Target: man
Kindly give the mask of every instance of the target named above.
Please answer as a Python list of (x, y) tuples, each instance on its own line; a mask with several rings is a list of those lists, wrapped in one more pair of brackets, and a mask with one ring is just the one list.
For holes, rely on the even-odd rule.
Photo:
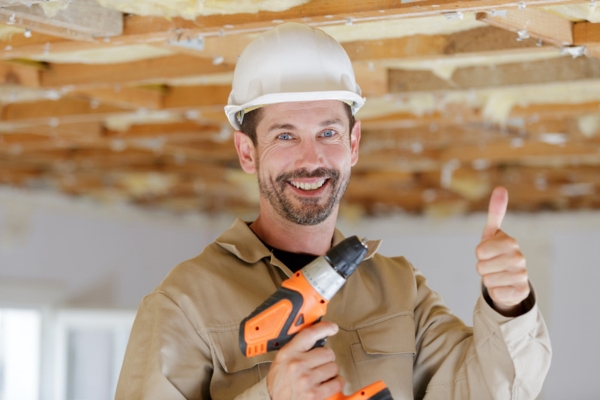
[[(234, 140), (243, 170), (257, 174), (260, 193), (260, 215), (250, 224), (239, 221), (198, 256), (177, 266), (153, 293), (143, 299), (132, 331), (117, 390), (117, 399), (325, 399), (340, 391), (352, 393), (377, 380), (384, 380), (395, 399), (534, 399), (539, 392), (550, 363), (551, 352), (548, 335), (528, 282), (525, 260), (516, 242), (499, 229), (509, 200), (503, 187), (495, 190), (490, 201), (488, 221), (476, 251), (478, 259), (477, 270), (482, 276), (483, 292), (475, 307), (473, 330), (451, 314), (437, 294), (427, 287), (424, 277), (402, 257), (390, 259), (375, 253), (378, 242), (370, 242), (366, 259), (331, 301), (325, 320), (305, 329), (277, 352), (247, 359), (238, 348), (239, 322), (276, 290), (283, 280), (344, 238), (335, 228), (339, 203), (350, 178), (350, 169), (358, 160), (361, 123), (352, 116), (364, 103), (349, 60), (342, 47), (324, 32), (300, 24), (286, 23), (267, 32), (251, 43), (238, 59), (226, 114), (236, 130)], [(327, 347), (311, 349), (317, 340), (328, 336)]]

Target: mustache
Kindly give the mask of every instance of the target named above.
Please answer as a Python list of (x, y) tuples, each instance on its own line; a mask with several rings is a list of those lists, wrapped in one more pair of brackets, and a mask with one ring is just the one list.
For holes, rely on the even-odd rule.
[(337, 180), (340, 176), (340, 172), (336, 170), (332, 169), (322, 168), (318, 168), (312, 171), (303, 168), (298, 170), (280, 174), (276, 179), (276, 183), (283, 184), (287, 181), (300, 178), (321, 178)]

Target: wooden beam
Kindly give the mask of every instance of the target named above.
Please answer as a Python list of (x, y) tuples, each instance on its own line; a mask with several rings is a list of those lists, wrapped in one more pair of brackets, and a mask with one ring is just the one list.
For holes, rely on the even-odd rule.
[(125, 139), (140, 138), (153, 138), (162, 137), (168, 140), (175, 136), (179, 137), (184, 136), (196, 140), (212, 140), (219, 131), (220, 127), (200, 124), (193, 121), (180, 122), (164, 124), (146, 124), (134, 125), (125, 131), (117, 131), (106, 129), (103, 134), (105, 137)]
[(0, 0), (0, 7), (14, 6), (17, 5), (29, 5), (36, 4), (44, 2), (48, 2), (57, 1), (55, 0)]
[(474, 88), (480, 88), (503, 87), (511, 85), (538, 84), (596, 79), (600, 79), (600, 60), (582, 57), (574, 59), (570, 57), (564, 57), (546, 60), (490, 66), (479, 66), (459, 68), (454, 73), (448, 82), (427, 71), (389, 70), (389, 89), (391, 93), (408, 92), (454, 90), (462, 90)]
[[(453, 55), (459, 53), (486, 52), (536, 48), (536, 40), (529, 40), (517, 41), (515, 34), (499, 28), (490, 26), (477, 28), (445, 35), (441, 34), (429, 35), (413, 35), (395, 38), (341, 42), (352, 61), (374, 60), (445, 55)], [(234, 64), (245, 47), (254, 39), (255, 35), (230, 34), (221, 36), (210, 36), (202, 38), (201, 46), (194, 49), (175, 45), (179, 42), (173, 40), (166, 48), (188, 54), (211, 59), (218, 57), (222, 57), (226, 63)], [(181, 44), (192, 40), (191, 36), (183, 35), (180, 39)]]
[(451, 160), (457, 160), (461, 163), (470, 165), (476, 160), (486, 160), (494, 165), (503, 164), (549, 166), (572, 165), (573, 163), (581, 165), (600, 165), (600, 152), (596, 146), (589, 146), (583, 143), (566, 143), (560, 146), (532, 140), (523, 140), (517, 145), (508, 141), (489, 143), (484, 146), (476, 145), (468, 145), (449, 148), (440, 152), (440, 161), (445, 162)]
[(231, 86), (227, 85), (205, 85), (203, 86), (177, 86), (169, 87), (164, 99), (164, 108), (168, 109), (172, 108), (214, 106), (212, 105), (222, 106), (226, 105), (228, 97), (231, 91)]
[(586, 45), (586, 55), (590, 57), (600, 58), (600, 45)]
[[(21, 56), (18, 54), (11, 54), (12, 50), (15, 49), (26, 48), (30, 46), (39, 46), (37, 53), (43, 53), (46, 48), (47, 44), (55, 42), (71, 42), (69, 41), (58, 37), (36, 32), (28, 32), (25, 30), (21, 33), (15, 33), (7, 37), (2, 38), (0, 41), (0, 49), (4, 50), (0, 54), (3, 59), (18, 58), (27, 58), (25, 57), (31, 53), (26, 53)], [(82, 45), (77, 44), (78, 47)]]
[(30, 5), (12, 5), (0, 7), (0, 22), (11, 24), (43, 33), (73, 40), (92, 40), (96, 37), (110, 37), (120, 35), (123, 29), (123, 21), (122, 14), (118, 11), (102, 7), (92, 0), (78, 0), (67, 3), (66, 9), (58, 10), (54, 16), (49, 17), (41, 5), (36, 4)]
[(16, 127), (9, 132), (3, 135), (5, 142), (11, 142), (19, 143), (18, 138), (22, 135), (35, 135), (41, 137), (56, 139), (75, 137), (98, 137), (103, 133), (101, 121), (99, 121), (67, 123), (63, 121), (56, 126), (51, 126), (47, 124), (43, 125), (20, 127)]
[(0, 62), (0, 83), (5, 84), (20, 85), (35, 88), (41, 87), (41, 69), (39, 66), (17, 62)]
[(86, 90), (76, 91), (69, 94), (71, 96), (77, 95), (87, 97), (89, 101), (94, 101), (98, 104), (105, 103), (125, 108), (145, 108), (153, 110), (163, 109), (163, 95), (161, 88), (127, 87), (129, 86), (122, 87), (118, 84), (116, 87), (108, 88), (91, 88)]
[(525, 36), (543, 40), (545, 42), (558, 46), (573, 45), (573, 23), (567, 19), (543, 10), (528, 7), (525, 9), (508, 9), (506, 17), (502, 16), (493, 16), (486, 12), (477, 14), (477, 19), (491, 25), (517, 33), (520, 32), (519, 37)]
[[(113, 95), (110, 91), (98, 91), (94, 89), (89, 92), (76, 92), (70, 93), (56, 100), (43, 100), (31, 102), (6, 104), (0, 108), (0, 131), (6, 131), (30, 132), (48, 128), (52, 131), (67, 124), (90, 123), (100, 123), (110, 117), (130, 115), (144, 111), (139, 109), (132, 111), (133, 100), (118, 99), (119, 93), (114, 93), (116, 101), (109, 103), (95, 100), (88, 96), (99, 93), (104, 94), (104, 100)], [(220, 127), (227, 122), (222, 108), (226, 101), (226, 97), (230, 89), (224, 86), (192, 86), (186, 87), (168, 88), (166, 94), (160, 94), (160, 98), (151, 98), (158, 95), (153, 90), (148, 91), (151, 95), (147, 101), (147, 106), (157, 106), (177, 119), (191, 119), (195, 123)], [(144, 101), (138, 97), (143, 94), (142, 90), (147, 89), (136, 88), (140, 91), (121, 90), (135, 96), (137, 106), (144, 106)]]
[(184, 55), (177, 55), (165, 57), (149, 59), (128, 63), (101, 65), (64, 64), (51, 64), (48, 70), (42, 73), (42, 87), (75, 87), (82, 89), (129, 84), (161, 83), (170, 78), (175, 78), (185, 76), (199, 76), (207, 74), (233, 71), (234, 66), (227, 64), (220, 64), (216, 65), (210, 60)]
[(374, 40), (364, 40), (341, 43), (345, 50), (353, 61), (417, 58), (428, 58), (438, 56), (453, 56), (463, 54), (478, 53), (489, 54), (493, 52), (502, 52), (522, 49), (533, 50), (538, 48), (534, 39), (518, 41), (513, 33), (493, 26), (476, 28), (446, 35), (414, 35), (397, 38)]
[(577, 45), (600, 44), (600, 23), (582, 22), (578, 22), (573, 24), (573, 44)]
[(10, 37), (0, 41), (0, 58), (5, 60), (16, 59), (29, 58), (50, 53), (62, 53), (82, 51), (93, 49), (111, 48), (115, 46), (109, 42), (101, 41), (87, 42), (68, 40), (55, 36), (48, 35), (38, 32), (32, 32), (31, 37), (26, 37), (21, 34), (15, 34)]
[(99, 117), (105, 117), (107, 114), (128, 111), (118, 107), (100, 104), (96, 107), (87, 100), (76, 99), (67, 97), (56, 101), (48, 100), (29, 103), (18, 103), (5, 105), (1, 110), (0, 121), (5, 122), (15, 122), (24, 120), (30, 123), (37, 123), (37, 125), (52, 124), (53, 120), (56, 124), (60, 123), (62, 117), (70, 117), (75, 119), (78, 117), (96, 115)]

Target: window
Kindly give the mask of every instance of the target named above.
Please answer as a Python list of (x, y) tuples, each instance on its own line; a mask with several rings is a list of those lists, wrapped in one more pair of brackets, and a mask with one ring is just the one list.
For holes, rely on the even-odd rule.
[(119, 374), (135, 313), (126, 311), (73, 310), (62, 310), (57, 313), (56, 324), (56, 368), (57, 380), (55, 400), (104, 400), (113, 399)]
[(41, 347), (41, 311), (34, 309), (0, 308), (0, 400), (35, 400), (39, 399)]

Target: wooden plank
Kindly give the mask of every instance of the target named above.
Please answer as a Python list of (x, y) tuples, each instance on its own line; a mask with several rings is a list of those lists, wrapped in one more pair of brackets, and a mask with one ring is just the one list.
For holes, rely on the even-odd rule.
[(38, 66), (15, 62), (0, 62), (0, 83), (26, 86), (36, 88), (41, 86), (41, 71)]
[(158, 88), (130, 87), (126, 86), (124, 87), (118, 86), (110, 88), (92, 88), (85, 90), (77, 91), (70, 93), (71, 96), (80, 95), (88, 98), (88, 101), (96, 101), (98, 104), (105, 103), (125, 108), (145, 108), (153, 110), (163, 109), (163, 92)]
[(162, 137), (169, 141), (174, 136), (184, 136), (198, 140), (211, 140), (219, 132), (220, 127), (216, 126), (199, 124), (193, 121), (185, 121), (165, 124), (150, 124), (132, 125), (127, 131), (117, 131), (106, 129), (103, 134), (105, 137), (125, 139), (136, 138), (151, 138)]
[(477, 88), (503, 87), (511, 85), (537, 84), (596, 79), (600, 78), (600, 60), (581, 57), (574, 59), (570, 57), (564, 57), (553, 59), (519, 63), (515, 63), (491, 66), (479, 66), (459, 68), (454, 73), (450, 81), (446, 81), (427, 71), (389, 70), (389, 89), (391, 93), (429, 91), (454, 90), (461, 90)]
[(11, 59), (27, 58), (52, 53), (61, 53), (83, 51), (94, 49), (110, 48), (115, 46), (109, 42), (102, 41), (98, 42), (87, 42), (68, 40), (58, 37), (44, 34), (37, 32), (32, 32), (30, 39), (22, 35), (18, 34), (0, 41), (0, 47), (3, 51), (0, 52), (0, 59), (8, 60)]
[(581, 165), (600, 165), (600, 152), (597, 147), (578, 143), (566, 143), (560, 146), (532, 140), (523, 140), (517, 146), (509, 141), (489, 143), (484, 146), (478, 145), (467, 145), (454, 147), (443, 150), (440, 154), (440, 161), (457, 160), (461, 163), (469, 165), (479, 159), (486, 160), (493, 165), (504, 164), (550, 166), (571, 165), (575, 163)]
[(573, 24), (573, 44), (577, 45), (600, 44), (600, 23), (582, 22), (578, 22)]
[(152, 83), (163, 83), (166, 79), (187, 76), (199, 76), (207, 74), (233, 71), (234, 66), (225, 63), (216, 65), (210, 60), (184, 55), (177, 55), (165, 57), (148, 59), (129, 63), (102, 65), (60, 64), (51, 64), (48, 70), (42, 73), (42, 86), (47, 87), (61, 87), (65, 86), (82, 88), (103, 87), (115, 85)]
[(50, 100), (41, 101), (30, 103), (18, 103), (5, 105), (1, 110), (0, 121), (8, 122), (25, 120), (31, 123), (47, 124), (54, 120), (58, 125), (61, 121), (61, 117), (72, 117), (91, 115), (96, 115), (99, 117), (105, 117), (107, 114), (128, 111), (118, 107), (100, 104), (96, 108), (90, 101), (66, 97), (56, 101)]
[(445, 35), (414, 35), (397, 38), (374, 40), (364, 40), (341, 43), (352, 61), (393, 59), (418, 58), (436, 56), (445, 56), (474, 53), (486, 53), (522, 49), (537, 49), (536, 43), (534, 39), (519, 41), (515, 40), (515, 34), (499, 28), (491, 26), (477, 28)]
[[(480, 124), (478, 129), (483, 132), (491, 128), (498, 129), (495, 125), (489, 125), (480, 109), (474, 109), (461, 103), (457, 109), (453, 104), (447, 104), (444, 110), (421, 115), (416, 115), (409, 112), (398, 112), (373, 118), (361, 119), (363, 132), (363, 140), (373, 133), (375, 135), (383, 134), (384, 140), (388, 131), (392, 132), (396, 131), (411, 130), (425, 134), (428, 130), (432, 135), (459, 125), (464, 126), (475, 124)], [(551, 103), (533, 104), (526, 106), (515, 105), (511, 110), (508, 116), (508, 121), (517, 120), (522, 123), (524, 128), (528, 130), (531, 125), (567, 118), (571, 119), (587, 114), (595, 114), (600, 112), (600, 101), (579, 103)]]
[(524, 118), (527, 117), (537, 116), (539, 118), (550, 117), (561, 118), (572, 117), (584, 114), (600, 112), (600, 101), (594, 101), (592, 102), (578, 103), (574, 104), (570, 103), (554, 104), (534, 104), (526, 106), (522, 106), (516, 105), (511, 111), (511, 116)]
[(35, 53), (42, 53), (45, 49), (46, 43), (59, 42), (66, 42), (65, 39), (37, 32), (30, 32), (25, 35), (25, 31), (22, 33), (16, 33), (4, 38), (0, 41), (0, 47), (3, 51), (1, 55), (3, 59), (14, 58), (23, 58), (31, 53), (24, 54), (24, 56), (20, 56), (19, 54), (11, 54), (13, 49), (25, 48), (29, 46), (39, 46), (39, 50)]
[(217, 106), (226, 105), (228, 97), (231, 91), (231, 86), (219, 85), (204, 85), (202, 86), (177, 86), (169, 87), (164, 99), (164, 108), (199, 107), (216, 105)]
[(586, 54), (589, 58), (590, 57), (600, 58), (600, 45), (586, 45)]
[(477, 14), (477, 19), (494, 26), (514, 32), (524, 32), (521, 35), (532, 37), (557, 46), (569, 45), (573, 44), (573, 23), (569, 20), (543, 10), (528, 7), (524, 9), (508, 9), (506, 17), (502, 16), (493, 16), (486, 12)]
[(23, 5), (13, 5), (0, 8), (0, 22), (16, 25), (38, 32), (74, 40), (92, 40), (96, 37), (109, 37), (121, 35), (123, 28), (122, 12), (102, 7), (92, 0), (76, 0), (68, 3), (66, 9), (58, 10), (55, 16), (48, 17), (41, 5), (35, 4), (29, 6)]
[(55, 0), (0, 0), (0, 7), (14, 6), (17, 5), (29, 5), (36, 4), (44, 2), (48, 2), (57, 1)]
[(4, 135), (5, 141), (9, 139), (13, 139), (13, 136), (17, 137), (21, 134), (37, 135), (55, 139), (75, 137), (87, 137), (85, 136), (98, 137), (103, 134), (102, 124), (101, 121), (81, 122), (69, 123), (59, 119), (60, 123), (56, 126), (51, 126), (46, 124), (34, 126), (16, 127), (11, 130), (11, 132)]
[(357, 62), (353, 63), (353, 67), (355, 75), (355, 78), (361, 89), (362, 95), (363, 97), (384, 96), (388, 93), (388, 78), (387, 67), (378, 63), (376, 64), (369, 61)]

